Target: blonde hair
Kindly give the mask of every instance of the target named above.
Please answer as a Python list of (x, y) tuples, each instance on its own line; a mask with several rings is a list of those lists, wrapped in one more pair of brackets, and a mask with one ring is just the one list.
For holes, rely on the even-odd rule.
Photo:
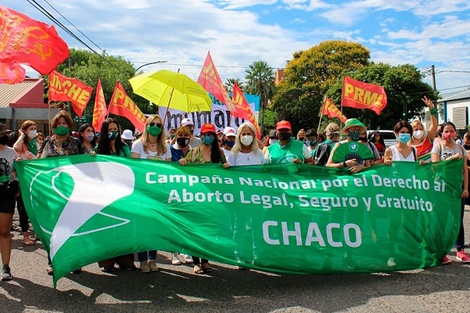
[[(162, 124), (162, 119), (159, 115), (151, 115), (153, 116), (149, 116), (146, 122), (144, 130), (140, 139), (143, 145), (144, 151), (148, 154), (149, 135), (147, 131), (147, 126), (151, 123), (156, 120), (159, 120), (155, 123), (159, 123)], [(157, 147), (157, 153), (162, 155), (166, 153), (167, 152), (167, 148), (165, 142), (165, 132), (162, 125), (162, 129), (161, 132), (157, 137), (156, 145)]]
[(259, 151), (258, 145), (258, 141), (256, 135), (256, 129), (254, 125), (250, 122), (247, 121), (245, 122), (239, 126), (234, 146), (232, 147), (231, 152), (236, 155), (241, 149), (242, 145), (240, 141), (241, 134), (242, 132), (245, 127), (249, 128), (252, 133), (253, 139), (253, 140), (251, 144), (251, 150), (253, 154), (257, 155)]
[(424, 130), (424, 126), (420, 120), (416, 119), (412, 121), (411, 126), (413, 128), (418, 125), (421, 125), (423, 128)]

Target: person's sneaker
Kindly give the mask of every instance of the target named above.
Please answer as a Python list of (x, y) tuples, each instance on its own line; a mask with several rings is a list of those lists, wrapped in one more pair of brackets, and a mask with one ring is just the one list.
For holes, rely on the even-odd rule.
[(179, 258), (177, 253), (173, 253), (172, 256), (172, 264), (175, 265), (181, 265), (182, 263), (180, 259)]
[(460, 250), (462, 251), (458, 251), (456, 257), (457, 260), (463, 263), (470, 263), (470, 257), (466, 254), (464, 250)]
[(441, 259), (441, 264), (444, 265), (450, 264), (452, 262), (450, 258), (446, 255)]
[(151, 267), (150, 269), (149, 261), (142, 261), (140, 264), (140, 268), (141, 272), (146, 273), (152, 272), (151, 271)]
[(12, 278), (10, 267), (7, 265), (3, 265), (2, 274), (2, 281), (7, 281), (12, 280), (13, 276)]
[(387, 265), (390, 267), (394, 267), (396, 266), (396, 262), (395, 262), (394, 258), (389, 258), (387, 262)]
[(182, 254), (183, 259), (185, 264), (192, 264), (193, 262), (193, 261), (192, 257), (186, 254)]
[(149, 260), (148, 262), (150, 269), (151, 272), (158, 272), (159, 270), (158, 266), (157, 265), (155, 260)]

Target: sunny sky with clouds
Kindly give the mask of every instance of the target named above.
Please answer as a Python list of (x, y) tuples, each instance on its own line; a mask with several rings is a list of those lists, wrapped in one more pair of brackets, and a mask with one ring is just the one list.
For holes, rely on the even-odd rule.
[[(178, 70), (197, 79), (208, 50), (223, 80), (230, 78), (244, 78), (247, 67), (255, 61), (264, 60), (273, 68), (283, 68), (294, 52), (307, 49), (326, 40), (346, 40), (360, 43), (371, 51), (371, 61), (388, 63), (392, 65), (412, 64), (424, 72), (435, 64), (437, 88), (443, 93), (470, 87), (470, 2), (466, 0), (409, 0), (363, 0), (359, 1), (347, 0), (328, 1), (316, 0), (221, 0), (102, 0), (3, 0), (1, 4), (48, 24), (53, 23), (29, 3), (36, 2), (49, 12), (100, 54), (103, 50), (112, 55), (120, 55), (135, 64), (136, 68), (146, 63), (161, 60), (168, 61), (164, 64), (147, 66), (142, 69), (148, 71), (163, 69)], [(56, 26), (60, 35), (71, 48), (87, 49), (85, 46)], [(66, 18), (95, 43), (91, 42), (60, 15)], [(424, 79), (431, 85), (431, 75)]]

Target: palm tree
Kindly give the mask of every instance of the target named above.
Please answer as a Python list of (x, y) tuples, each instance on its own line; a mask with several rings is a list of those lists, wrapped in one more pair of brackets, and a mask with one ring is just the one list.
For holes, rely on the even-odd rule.
[(235, 83), (239, 86), (242, 91), (244, 91), (243, 83), (240, 78), (228, 78), (225, 85), (226, 87), (228, 92), (233, 92), (233, 88), (235, 84)]
[(269, 66), (267, 62), (263, 61), (256, 61), (251, 65), (250, 65), (248, 70), (246, 70), (246, 88), (249, 94), (256, 94), (260, 96), (261, 123), (260, 127), (263, 134), (265, 133), (264, 124), (264, 120), (266, 107), (268, 103), (274, 95), (275, 91), (275, 82), (274, 84), (275, 74), (273, 68)]

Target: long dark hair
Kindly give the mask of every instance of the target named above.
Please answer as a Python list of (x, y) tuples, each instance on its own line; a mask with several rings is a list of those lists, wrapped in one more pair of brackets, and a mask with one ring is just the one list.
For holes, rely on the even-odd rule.
[(97, 138), (96, 139), (96, 134), (95, 130), (93, 126), (87, 123), (81, 125), (78, 131), (78, 138), (82, 143), (84, 142), (84, 138), (82, 135), (87, 128), (90, 127), (91, 127), (95, 136), (91, 142), (90, 143), (92, 147), (94, 147), (96, 146), (96, 142)]
[(217, 138), (217, 134), (212, 132), (205, 132), (207, 133), (201, 134), (201, 137), (205, 135), (204, 134), (209, 133), (213, 134), (214, 138), (214, 139), (211, 146), (211, 162), (214, 163), (220, 163), (221, 161), (221, 152)]
[(116, 156), (121, 150), (125, 156), (125, 150), (122, 148), (126, 145), (121, 139), (121, 134), (120, 136), (121, 130), (120, 125), (115, 120), (111, 118), (107, 118), (102, 124), (99, 138), (98, 143), (97, 154), (111, 155), (110, 140), (108, 136), (108, 132), (109, 124), (114, 123), (118, 126), (118, 134), (115, 140)]

